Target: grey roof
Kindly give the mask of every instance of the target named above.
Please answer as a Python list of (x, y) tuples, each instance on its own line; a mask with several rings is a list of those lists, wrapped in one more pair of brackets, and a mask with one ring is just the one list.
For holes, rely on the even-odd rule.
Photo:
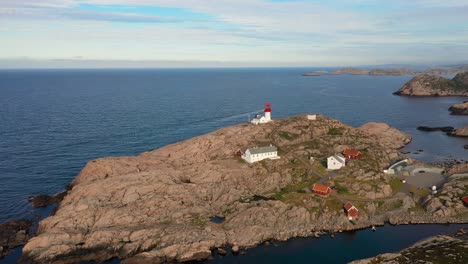
[(277, 147), (275, 146), (267, 146), (265, 147), (256, 147), (248, 149), (249, 150), (251, 154), (257, 154), (264, 153), (273, 152), (277, 151)]
[(341, 162), (345, 162), (346, 160), (344, 156), (340, 153), (338, 154), (333, 155), (333, 157), (337, 160)]

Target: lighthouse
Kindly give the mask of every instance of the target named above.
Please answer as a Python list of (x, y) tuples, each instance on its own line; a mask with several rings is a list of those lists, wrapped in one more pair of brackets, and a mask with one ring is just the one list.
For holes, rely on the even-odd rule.
[(264, 109), (265, 117), (265, 121), (267, 122), (271, 121), (271, 103), (267, 102), (265, 105)]
[(256, 125), (259, 124), (267, 123), (271, 121), (271, 113), (272, 109), (271, 107), (271, 103), (265, 103), (264, 110), (264, 116), (258, 115), (256, 115), (256, 117), (250, 121), (251, 123)]

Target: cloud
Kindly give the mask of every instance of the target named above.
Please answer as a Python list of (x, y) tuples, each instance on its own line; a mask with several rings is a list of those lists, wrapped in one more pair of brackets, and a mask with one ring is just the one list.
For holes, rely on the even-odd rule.
[(467, 57), (467, 52), (460, 48), (468, 39), (468, 2), (452, 0), (444, 1), (422, 0), (408, 1), (398, 0), (385, 2), (376, 0), (284, 1), (260, 0), (96, 0), (27, 0), (23, 1), (3, 1), (0, 11), (0, 58), (10, 58), (14, 56), (27, 56), (33, 58), (72, 58), (78, 55), (88, 59), (115, 60), (211, 61), (256, 62), (287, 63), (297, 65), (300, 61), (312, 64), (343, 63), (398, 59), (419, 61), (430, 59), (419, 50), (431, 51), (430, 57), (436, 60), (453, 57)]

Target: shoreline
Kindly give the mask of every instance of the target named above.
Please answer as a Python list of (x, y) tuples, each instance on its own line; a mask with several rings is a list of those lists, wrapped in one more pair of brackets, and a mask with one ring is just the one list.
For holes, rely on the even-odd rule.
[[(310, 133), (314, 140), (321, 137), (334, 141), (350, 140), (349, 144), (365, 144), (372, 147), (374, 158), (365, 152), (364, 161), (354, 161), (349, 164), (350, 173), (370, 164), (365, 160), (375, 160), (377, 168), (400, 156), (398, 149), (410, 142), (409, 136), (385, 124), (373, 123), (357, 128), (350, 127), (338, 121), (322, 116), (313, 121), (308, 120), (304, 114), (257, 126), (244, 124), (225, 128), (132, 157), (103, 158), (89, 162), (71, 184), (71, 189), (60, 204), (56, 214), (41, 222), (38, 236), (30, 240), (24, 249), (25, 254), (23, 258), (41, 262), (73, 263), (79, 261), (102, 261), (116, 257), (123, 259), (124, 263), (180, 261), (208, 259), (214, 249), (229, 245), (239, 248), (250, 248), (271, 240), (285, 241), (295, 237), (309, 237), (318, 235), (317, 231), (330, 231), (334, 232), (364, 229), (374, 225), (383, 225), (387, 221), (394, 224), (425, 223), (441, 223), (467, 221), (448, 217), (435, 218), (430, 215), (409, 214), (394, 211), (402, 206), (413, 208), (417, 201), (405, 194), (403, 201), (394, 195), (400, 192), (389, 187), (389, 176), (379, 175), (376, 181), (373, 175), (366, 176), (365, 181), (377, 184), (372, 197), (355, 203), (362, 212), (356, 224), (350, 223), (340, 209), (347, 196), (332, 195), (325, 198), (310, 194), (301, 187), (292, 191), (275, 194), (276, 200), (254, 200), (255, 194), (264, 196), (272, 191), (295, 185), (292, 176), (285, 176), (296, 170), (304, 170), (297, 179), (307, 178), (304, 187), (317, 180), (316, 172), (310, 171), (310, 163), (304, 161), (303, 145), (311, 141), (294, 135), (291, 128), (302, 127)], [(250, 134), (254, 142), (267, 141), (279, 146), (281, 159), (248, 165), (232, 156)], [(207, 218), (216, 215), (226, 218), (222, 224), (211, 223)], [(321, 145), (314, 145), (311, 151), (319, 151)], [(246, 184), (245, 191), (235, 190)], [(142, 249), (149, 242), (150, 250)], [(321, 151), (326, 155), (328, 146)], [(334, 181), (346, 179), (332, 177)], [(356, 177), (364, 176), (359, 171)], [(95, 215), (109, 215), (104, 218)], [(62, 252), (56, 252), (57, 245)]]

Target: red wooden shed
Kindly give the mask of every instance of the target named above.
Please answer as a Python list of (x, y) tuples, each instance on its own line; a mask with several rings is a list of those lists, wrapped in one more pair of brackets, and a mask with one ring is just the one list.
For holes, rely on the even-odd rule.
[(315, 193), (320, 195), (327, 196), (330, 194), (331, 190), (328, 186), (323, 185), (319, 184), (314, 184), (312, 188), (312, 191)]
[(346, 212), (349, 219), (350, 220), (356, 219), (358, 216), (359, 211), (354, 205), (349, 202), (347, 202), (344, 206), (344, 208)]
[(357, 159), (361, 158), (362, 154), (360, 151), (351, 149), (347, 149), (343, 151), (343, 156), (344, 156), (348, 159)]

